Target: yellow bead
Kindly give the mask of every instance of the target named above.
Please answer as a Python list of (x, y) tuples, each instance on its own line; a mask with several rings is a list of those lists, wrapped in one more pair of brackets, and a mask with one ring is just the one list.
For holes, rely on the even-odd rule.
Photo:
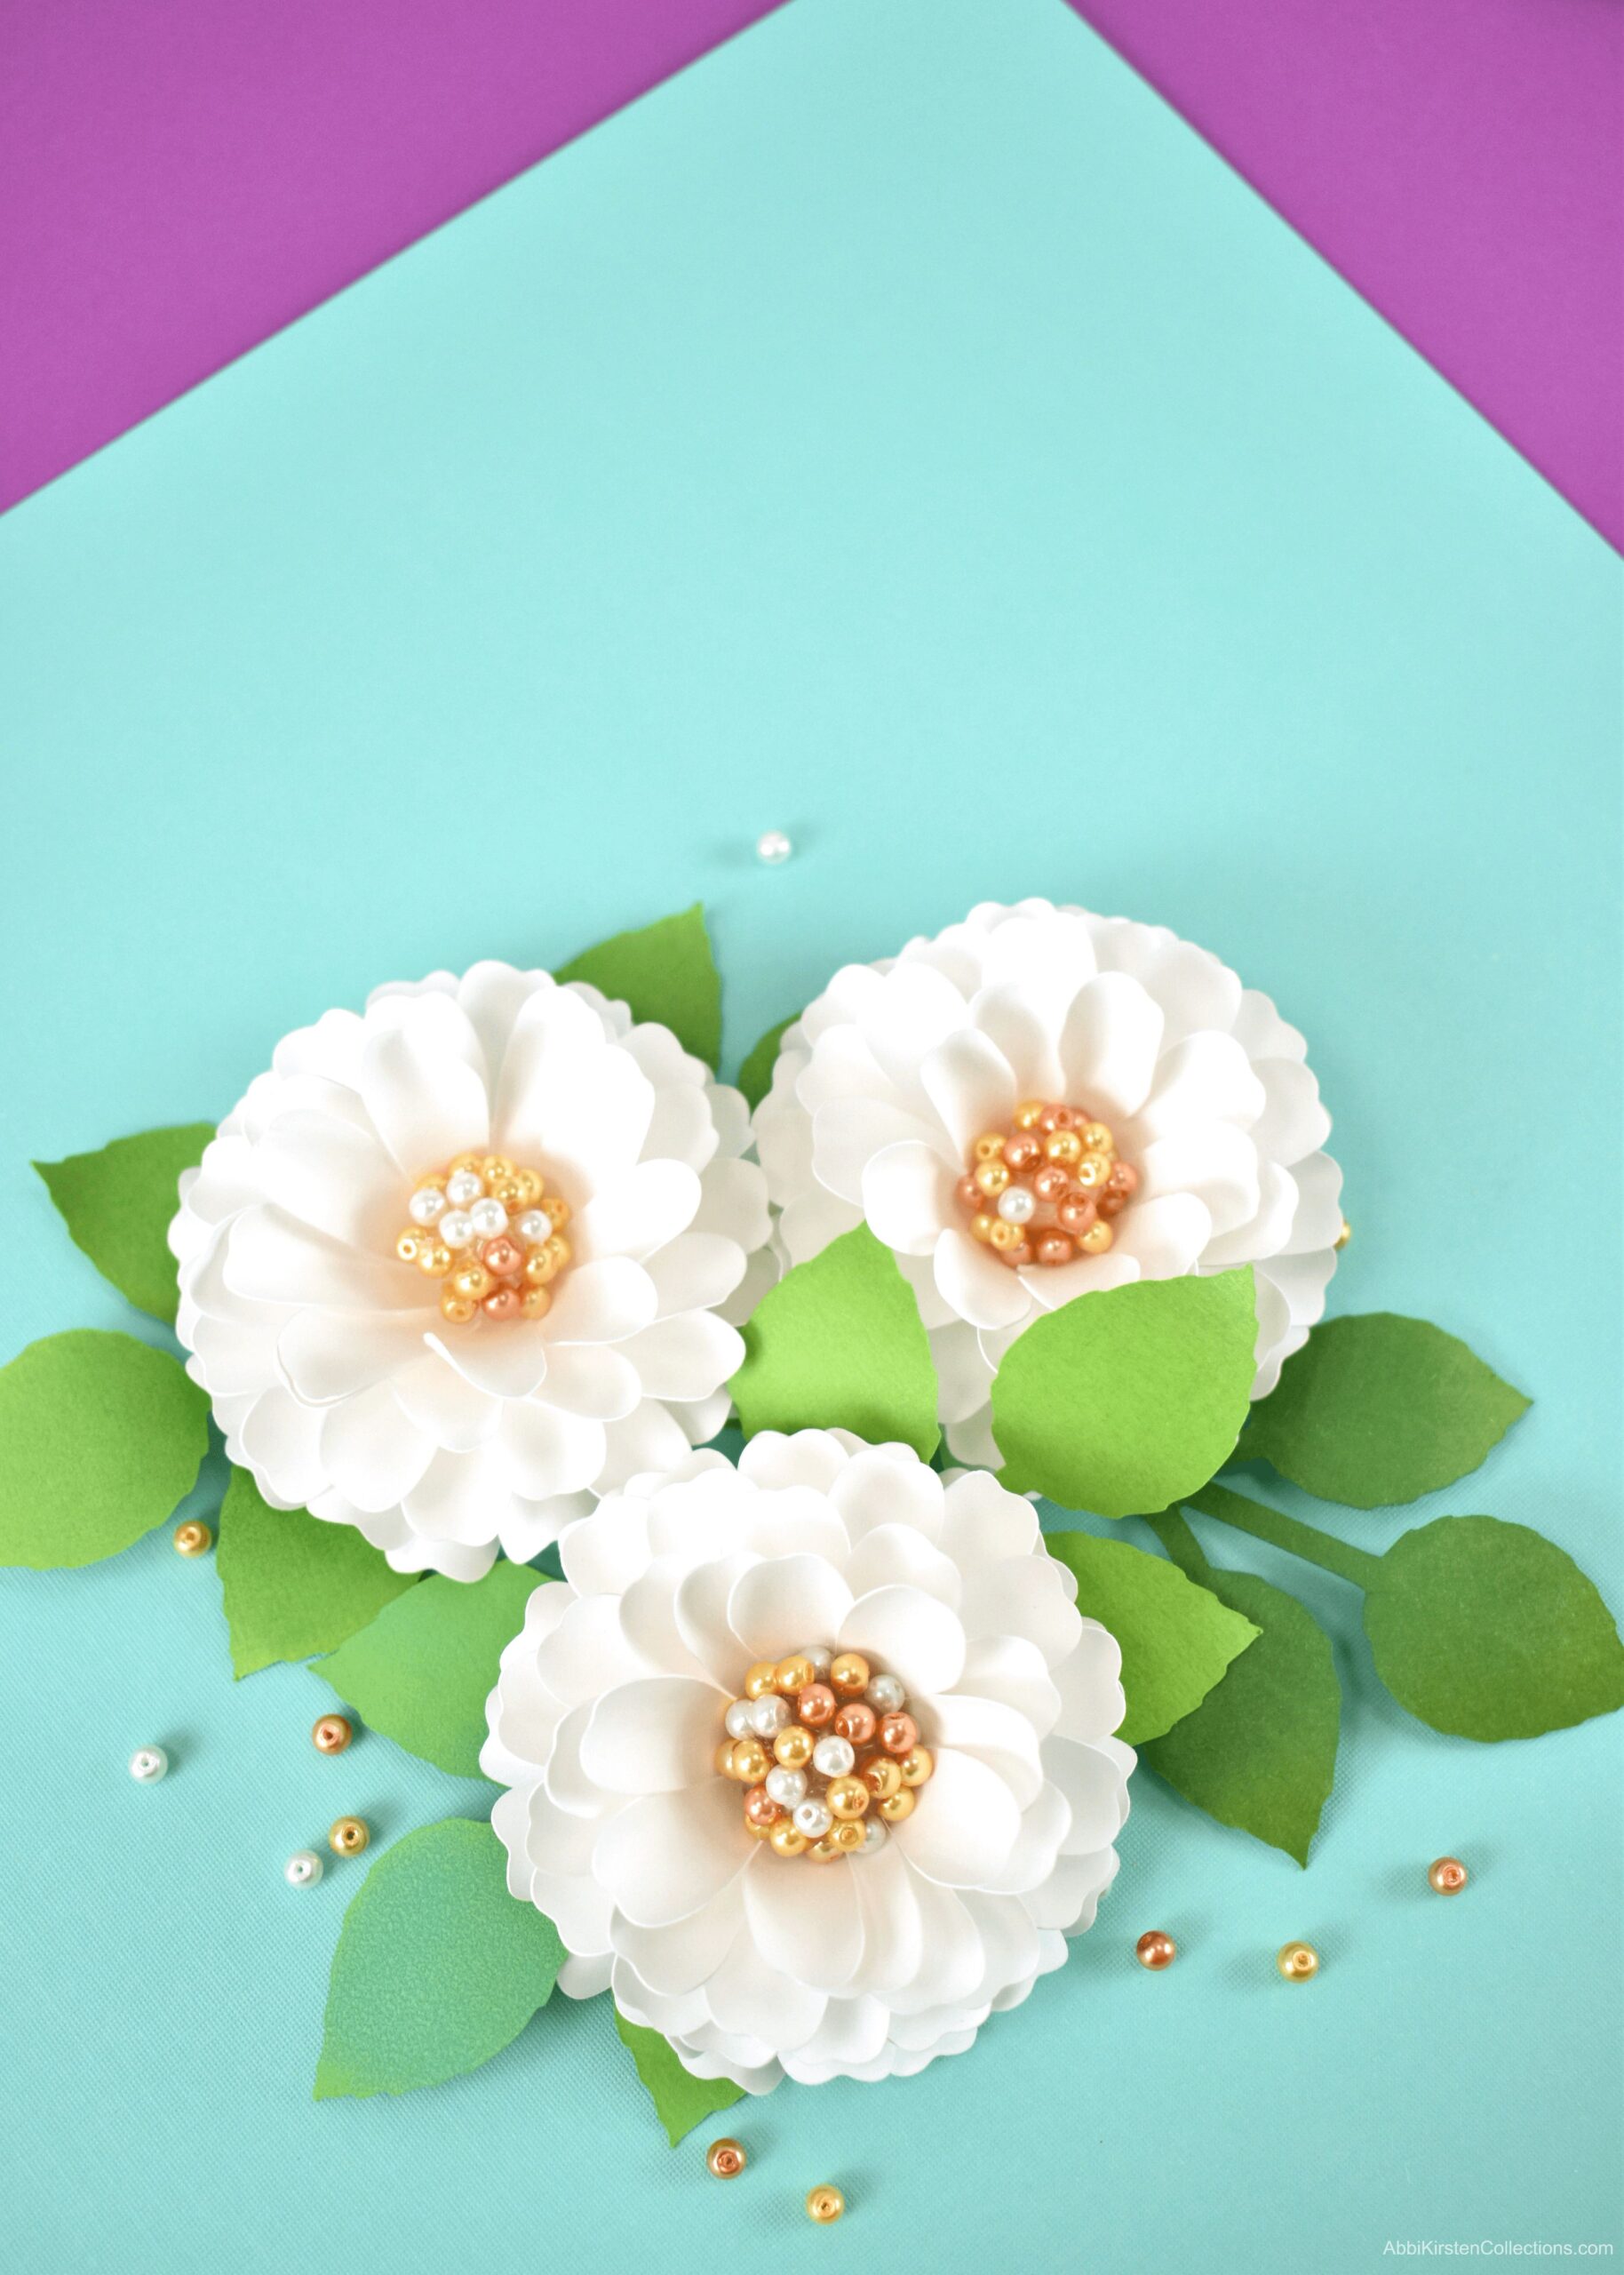
[(845, 1819), (837, 1823), (832, 1828), (829, 1836), (843, 1853), (855, 1853), (864, 1846), (864, 1832), (863, 1826), (856, 1820)]
[(713, 1767), (720, 1775), (731, 1778), (733, 1775), (732, 1760), (734, 1740), (725, 1739), (719, 1744), (713, 1758)]
[(743, 1819), (744, 1829), (751, 1837), (760, 1841), (767, 1841), (770, 1838), (771, 1825), (752, 1818), (746, 1810)]
[(825, 2183), (814, 2188), (808, 2192), (806, 2201), (808, 2216), (816, 2223), (828, 2224), (839, 2220), (844, 2212), (845, 2203), (841, 2191), (832, 2184)]
[(477, 1304), (474, 1299), (460, 1296), (452, 1286), (444, 1289), (442, 1294), (440, 1306), (442, 1315), (451, 1323), (465, 1324), (473, 1320), (477, 1311)]
[(1278, 1956), (1277, 1964), (1280, 1975), (1288, 1981), (1300, 1982), (1310, 1979), (1317, 1974), (1319, 1965), (1318, 1954), (1311, 1945), (1298, 1941), (1283, 1945)]
[(528, 1284), (534, 1288), (544, 1287), (556, 1276), (557, 1266), (543, 1247), (530, 1250), (523, 1267), (523, 1275)]
[(1090, 1153), (1079, 1161), (1074, 1171), (1076, 1184), (1086, 1193), (1098, 1192), (1105, 1185), (1111, 1174), (1111, 1163), (1098, 1153)]
[(329, 1846), (334, 1854), (342, 1856), (351, 1856), (361, 1854), (370, 1843), (370, 1831), (363, 1820), (354, 1816), (342, 1816), (334, 1823), (329, 1832)]
[(1340, 1231), (1333, 1242), (1333, 1250), (1340, 1251), (1346, 1248), (1353, 1236), (1353, 1228), (1345, 1216), (1341, 1220)]
[(881, 1802), (896, 1794), (903, 1787), (903, 1763), (895, 1757), (880, 1754), (871, 1757), (864, 1765), (861, 1775), (872, 1795)]
[(560, 1231), (570, 1221), (572, 1213), (568, 1203), (557, 1195), (545, 1197), (540, 1203), (543, 1211), (548, 1217), (555, 1231)]
[(1017, 1127), (1024, 1131), (1036, 1129), (1046, 1108), (1046, 1102), (1040, 1099), (1025, 1101), (1017, 1109), (1014, 1118)]
[(195, 1557), (204, 1553), (212, 1545), (212, 1535), (209, 1526), (198, 1521), (189, 1521), (179, 1525), (173, 1537), (173, 1545), (177, 1553), (184, 1557)]
[(543, 1317), (550, 1308), (552, 1300), (550, 1290), (545, 1286), (534, 1286), (525, 1289), (521, 1298), (521, 1312), (522, 1316), (533, 1319)]
[(776, 1662), (761, 1661), (753, 1663), (747, 1671), (744, 1682), (744, 1696), (751, 1700), (758, 1699), (776, 1688)]
[(996, 1132), (989, 1132), (975, 1138), (972, 1150), (975, 1160), (978, 1162), (985, 1162), (996, 1160), (1002, 1155), (1006, 1141), (1004, 1136)]
[(998, 1250), (1011, 1249), (1023, 1244), (1026, 1237), (1026, 1227), (1000, 1219), (994, 1221), (988, 1236), (991, 1244)]
[(451, 1175), (464, 1173), (482, 1174), (482, 1156), (477, 1153), (465, 1153), (455, 1156), (449, 1165), (447, 1178)]
[(1085, 1151), (1109, 1154), (1114, 1153), (1114, 1137), (1109, 1127), (1101, 1122), (1095, 1122), (1085, 1124), (1079, 1132)]
[(811, 1731), (798, 1724), (792, 1724), (776, 1735), (773, 1744), (774, 1755), (780, 1765), (792, 1769), (803, 1769), (811, 1760), (816, 1742)]
[(797, 1654), (788, 1656), (777, 1664), (775, 1687), (780, 1692), (788, 1696), (796, 1696), (811, 1684), (815, 1676), (815, 1671), (809, 1659), (803, 1655)]
[(491, 1153), (482, 1158), (478, 1165), (480, 1172), (486, 1181), (488, 1190), (493, 1190), (496, 1184), (511, 1180), (516, 1174), (514, 1164), (506, 1157)]
[(1047, 1159), (1064, 1167), (1080, 1162), (1084, 1150), (1082, 1140), (1076, 1130), (1053, 1130), (1045, 1139), (1045, 1152)]
[(515, 1177), (495, 1181), (490, 1187), (490, 1195), (512, 1214), (525, 1206), (522, 1183)]
[(1078, 1246), (1083, 1253), (1092, 1256), (1103, 1254), (1113, 1245), (1114, 1231), (1111, 1222), (1102, 1218), (1097, 1221), (1078, 1238)]
[(1010, 1185), (1012, 1174), (1007, 1165), (999, 1159), (981, 1162), (973, 1173), (974, 1182), (980, 1190), (991, 1197), (997, 1197)]
[(779, 1856), (794, 1857), (800, 1856), (808, 1846), (807, 1837), (797, 1829), (789, 1816), (782, 1816), (768, 1828), (769, 1845)]
[(354, 1728), (348, 1718), (337, 1713), (320, 1717), (313, 1726), (311, 1735), (313, 1745), (324, 1754), (333, 1755), (346, 1750), (354, 1738)]
[(707, 2151), (706, 2158), (707, 2167), (712, 2175), (724, 2178), (732, 2178), (744, 2168), (747, 2159), (746, 2151), (739, 2142), (730, 2137), (722, 2137), (712, 2143)]
[(1001, 1221), (996, 1216), (984, 1212), (979, 1212), (972, 1217), (970, 1228), (974, 1238), (984, 1243), (991, 1242), (995, 1226)]
[(543, 1245), (542, 1252), (551, 1257), (555, 1271), (561, 1269), (570, 1261), (572, 1251), (570, 1245), (561, 1236), (555, 1233)]
[(463, 1268), (457, 1273), (451, 1281), (452, 1289), (459, 1297), (477, 1302), (490, 1293), (493, 1283), (491, 1276), (482, 1265), (475, 1264)]
[(837, 1655), (831, 1663), (829, 1682), (838, 1694), (854, 1697), (861, 1694), (867, 1687), (872, 1678), (872, 1672), (868, 1662), (861, 1654), (852, 1652)]
[(442, 1241), (434, 1241), (420, 1249), (417, 1259), (418, 1268), (427, 1276), (443, 1278), (450, 1273), (454, 1260), (453, 1252)]
[(902, 1783), (908, 1787), (916, 1788), (927, 1783), (934, 1773), (934, 1758), (929, 1750), (922, 1745), (917, 1745), (901, 1759), (899, 1766)]
[(827, 1805), (836, 1817), (841, 1819), (857, 1819), (866, 1812), (871, 1797), (867, 1787), (859, 1777), (847, 1776), (834, 1778), (829, 1784), (824, 1796)]
[(755, 1784), (764, 1779), (771, 1764), (765, 1747), (758, 1737), (747, 1736), (734, 1742), (732, 1775), (742, 1784)]
[(443, 1192), (447, 1180), (447, 1173), (436, 1172), (422, 1177), (416, 1180), (413, 1191), (430, 1189)]
[(877, 1804), (880, 1816), (888, 1823), (895, 1824), (904, 1820), (912, 1813), (916, 1804), (914, 1792), (904, 1784), (897, 1791)]
[(813, 1861), (821, 1864), (839, 1860), (845, 1853), (832, 1832), (810, 1845), (805, 1853)]
[(424, 1236), (415, 1230), (408, 1229), (400, 1233), (395, 1244), (395, 1253), (401, 1261), (410, 1264), (417, 1261), (424, 1244)]

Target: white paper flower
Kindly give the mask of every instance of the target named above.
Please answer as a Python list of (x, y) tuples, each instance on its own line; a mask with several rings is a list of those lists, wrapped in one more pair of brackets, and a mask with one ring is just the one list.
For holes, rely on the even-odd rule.
[[(990, 1425), (991, 1377), (1007, 1346), (1038, 1316), (1082, 1293), (1137, 1281), (1254, 1265), (1258, 1321), (1254, 1397), (1265, 1395), (1322, 1312), (1341, 1225), (1341, 1169), (1321, 1149), (1330, 1127), (1300, 1034), (1214, 956), (1161, 929), (1031, 899), (1010, 907), (986, 903), (932, 939), (915, 938), (892, 961), (843, 968), (788, 1033), (754, 1124), (786, 1261), (799, 1264), (864, 1220), (896, 1252), (930, 1333), (949, 1443), (961, 1461), (1000, 1465)], [(1065, 1109), (1086, 1139), (1111, 1145), (1074, 1176), (1098, 1175), (1102, 1224), (1075, 1233), (1017, 1177), (1015, 1193), (972, 1195), (977, 1139), (1016, 1136), (1016, 1115), (1045, 1105)], [(1057, 1209), (1080, 1228), (1095, 1212), (1075, 1188)]]
[[(1044, 1550), (1032, 1507), (982, 1472), (942, 1479), (906, 1448), (812, 1431), (754, 1437), (736, 1470), (715, 1453), (693, 1455), (672, 1476), (639, 1478), (561, 1537), (565, 1582), (534, 1592), (523, 1632), (505, 1650), (481, 1765), (506, 1787), (492, 1820), (508, 1851), (510, 1887), (553, 1919), (569, 1952), (560, 1984), (582, 1998), (609, 1986), (622, 2014), (667, 2036), (689, 2071), (765, 2092), (785, 2075), (808, 2082), (915, 2072), (937, 2055), (964, 2050), (989, 2013), (1015, 2006), (1065, 1956), (1065, 1935), (1086, 1929), (1113, 1873), (1134, 1753), (1111, 1736), (1125, 1712), (1117, 1642), (1074, 1608), (1075, 1578)], [(902, 1691), (935, 1768), (911, 1811), (866, 1844), (823, 1864), (752, 1835), (717, 1749), (751, 1724), (740, 1700), (751, 1664), (824, 1653), (865, 1655), (880, 1712)], [(768, 1742), (785, 1759), (782, 1710), (773, 1705)]]
[(490, 962), (376, 992), (362, 1015), (334, 1010), (285, 1039), (187, 1178), (169, 1241), (179, 1262), (179, 1331), (236, 1461), (273, 1504), (354, 1526), (398, 1568), (476, 1579), (502, 1548), (525, 1561), (630, 1474), (678, 1459), (723, 1422), (743, 1342), (726, 1314), (744, 1315), (753, 1297), (752, 1256), (770, 1277), (763, 1175), (748, 1161), (745, 1106), (658, 1024), (641, 1023), (589, 986)]

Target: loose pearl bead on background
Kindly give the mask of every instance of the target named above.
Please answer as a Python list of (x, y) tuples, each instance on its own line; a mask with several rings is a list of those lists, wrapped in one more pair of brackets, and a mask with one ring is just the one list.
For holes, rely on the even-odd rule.
[(1468, 1868), (1459, 1860), (1450, 1856), (1437, 1859), (1429, 1869), (1428, 1880), (1434, 1891), (1443, 1895), (1452, 1895), (1459, 1892), (1467, 1883), (1469, 1877)]
[(875, 1677), (870, 1683), (865, 1695), (868, 1703), (879, 1715), (898, 1711), (906, 1704), (906, 1694), (901, 1680), (894, 1675), (884, 1674)]
[(781, 866), (790, 858), (793, 850), (792, 840), (784, 833), (777, 830), (768, 830), (758, 838), (755, 850), (758, 859), (765, 866)]
[(845, 1776), (852, 1769), (856, 1758), (854, 1746), (844, 1737), (828, 1736), (818, 1741), (813, 1752), (813, 1766), (823, 1776), (832, 1778)]
[(1276, 1961), (1279, 1973), (1287, 1981), (1301, 1982), (1311, 1979), (1318, 1970), (1320, 1958), (1313, 1947), (1304, 1943), (1294, 1942), (1282, 1946)]
[(1353, 1228), (1345, 1216), (1341, 1220), (1340, 1231), (1333, 1242), (1333, 1250), (1340, 1251), (1346, 1248), (1353, 1236)]
[(370, 1843), (370, 1832), (364, 1821), (354, 1816), (344, 1816), (335, 1821), (329, 1832), (329, 1846), (334, 1854), (342, 1856), (351, 1856), (360, 1854)]
[(318, 1751), (329, 1754), (336, 1754), (346, 1749), (354, 1737), (353, 1726), (346, 1716), (337, 1714), (322, 1715), (313, 1726), (311, 1735), (313, 1744)]
[(179, 1525), (173, 1537), (173, 1545), (177, 1553), (184, 1557), (192, 1558), (204, 1553), (212, 1545), (212, 1535), (209, 1527), (198, 1521), (189, 1521)]
[(816, 2223), (822, 2224), (832, 2223), (840, 2218), (845, 2209), (845, 2201), (840, 2190), (832, 2184), (820, 2184), (809, 2191), (806, 2199), (808, 2215)]
[(1162, 1931), (1149, 1931), (1140, 1936), (1135, 1946), (1135, 1955), (1140, 1964), (1149, 1971), (1161, 1971), (1171, 1965), (1176, 1954), (1177, 1947), (1173, 1938)]
[(706, 2155), (707, 2168), (715, 2177), (733, 2178), (744, 2169), (747, 2160), (746, 2151), (739, 2142), (730, 2137), (722, 2137), (711, 2143)]
[(169, 1768), (169, 1759), (165, 1751), (160, 1746), (152, 1745), (140, 1747), (131, 1756), (129, 1764), (129, 1774), (135, 1782), (145, 1784), (156, 1783), (163, 1777)]
[(322, 1879), (323, 1868), (321, 1857), (314, 1850), (300, 1850), (291, 1856), (284, 1868), (284, 1877), (291, 1887), (300, 1888), (312, 1886)]

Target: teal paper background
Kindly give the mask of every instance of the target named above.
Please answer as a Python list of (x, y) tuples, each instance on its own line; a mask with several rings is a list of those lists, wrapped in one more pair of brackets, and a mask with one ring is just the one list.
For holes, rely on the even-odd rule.
[[(733, 1059), (846, 958), (875, 956), (984, 898), (1040, 891), (1166, 922), (1219, 950), (1310, 1034), (1357, 1230), (1333, 1303), (1421, 1311), (1461, 1333), (1540, 1402), (1477, 1478), (1432, 1505), (1532, 1521), (1572, 1549), (1620, 1610), (1618, 567), (1601, 542), (1055, 0), (800, 0), (28, 503), (0, 528), (9, 1003), (4, 1092), (6, 1341), (130, 1317), (63, 1234), (25, 1160), (227, 1109), (284, 1031), (387, 978), (492, 954), (546, 962), (703, 894), (713, 911)], [(176, 1559), (164, 1532), (92, 1572), (0, 1577), (6, 1841), (0, 2255), (21, 2275), (268, 2271), (758, 2265), (1214, 2271), (1375, 2268), (1389, 2240), (1620, 2242), (1620, 1728), (1485, 1749), (1428, 1734), (1376, 1688), (1350, 1591), (1314, 1572), (1288, 1577), (1333, 1632), (1349, 1702), (1339, 1782), (1308, 1874), (1138, 1778), (1118, 1888), (1067, 1968), (960, 2058), (903, 2086), (790, 2090), (728, 2115), (752, 2162), (728, 2189), (664, 2143), (602, 2006), (555, 2005), (484, 2073), (402, 2103), (311, 2103), (327, 1961), (357, 1866), (292, 1893), (281, 1863), (355, 1809), (385, 1838), (490, 1797), (369, 1738), (330, 1761), (306, 1742), (325, 1686), (287, 1667), (232, 1685), (213, 1566)], [(851, 2202), (838, 2241), (808, 2227), (800, 2197), (834, 2177)], [(1314, 1985), (1282, 1985), (1272, 1953), (1302, 1935), (1325, 1954)], [(1434, 1899), (1423, 1872), (1446, 1848), (1472, 1864), (1464, 1896)], [(1151, 1925), (1180, 1939), (1170, 1975), (1144, 1976), (1131, 1945)], [(123, 1763), (144, 1740), (171, 1749), (168, 1782), (139, 1790)], [(1393, 1538), (1411, 1513), (1332, 1518), (1367, 1544)], [(784, 870), (752, 858), (766, 826), (797, 840)]]

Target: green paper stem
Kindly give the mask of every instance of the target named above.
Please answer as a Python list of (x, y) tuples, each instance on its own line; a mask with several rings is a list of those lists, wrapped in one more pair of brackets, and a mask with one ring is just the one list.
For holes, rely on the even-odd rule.
[(1222, 1486), (1211, 1483), (1183, 1497), (1186, 1505), (1264, 1541), (1365, 1590), (1370, 1587), (1381, 1562), (1381, 1558), (1341, 1541), (1278, 1510), (1233, 1492)]

